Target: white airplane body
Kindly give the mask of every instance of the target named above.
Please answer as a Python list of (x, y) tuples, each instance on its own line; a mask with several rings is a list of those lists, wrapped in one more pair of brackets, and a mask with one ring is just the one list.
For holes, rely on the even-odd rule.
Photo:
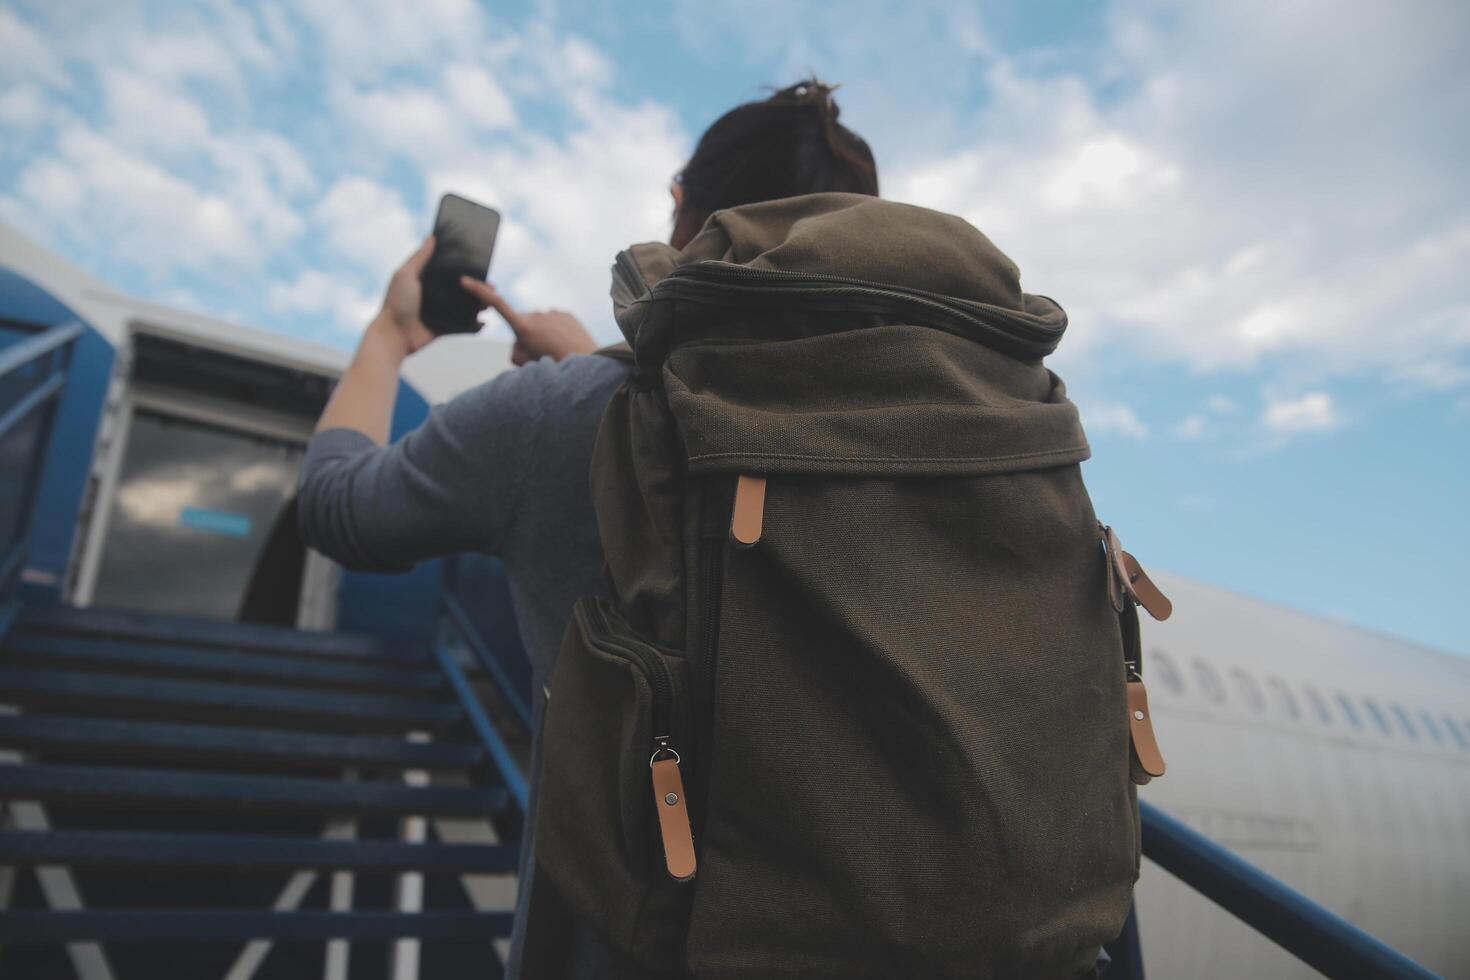
[[(1144, 673), (1167, 773), (1139, 791), (1141, 796), (1446, 978), (1470, 977), (1470, 798), (1470, 660), (1323, 619), (1171, 575), (1150, 572), (1174, 602), (1175, 615), (1164, 624), (1143, 619)], [(1136, 901), (1145, 966), (1150, 976), (1166, 978), (1312, 977), (1318, 974), (1145, 860)]]

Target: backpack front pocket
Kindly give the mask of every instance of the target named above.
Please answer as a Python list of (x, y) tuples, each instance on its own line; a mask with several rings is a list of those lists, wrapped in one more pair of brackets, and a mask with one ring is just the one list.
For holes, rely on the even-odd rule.
[(688, 679), (684, 656), (638, 636), (607, 600), (585, 596), (575, 606), (554, 671), (545, 721), (536, 833), (537, 861), (581, 919), (602, 930), (613, 945), (654, 970), (670, 970), (677, 964), (689, 898), (683, 883), (693, 876), (693, 848), (681, 783)]

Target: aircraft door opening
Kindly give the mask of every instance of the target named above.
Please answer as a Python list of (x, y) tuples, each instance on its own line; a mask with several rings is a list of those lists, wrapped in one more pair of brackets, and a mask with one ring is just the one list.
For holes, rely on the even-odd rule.
[(107, 533), (91, 599), (94, 605), (230, 619), (237, 617), (258, 560), (295, 485), (304, 449), (299, 444), (147, 410), (136, 410), (132, 416), (125, 453), (112, 497)]
[(295, 531), (294, 493), (307, 442), (331, 380), (313, 372), (139, 331), (132, 334), (129, 355), (120, 365), (108, 434), (99, 448), (74, 571), (72, 601), (80, 605), (323, 628), (321, 609), (334, 609), (335, 581), (335, 566), (303, 547)]

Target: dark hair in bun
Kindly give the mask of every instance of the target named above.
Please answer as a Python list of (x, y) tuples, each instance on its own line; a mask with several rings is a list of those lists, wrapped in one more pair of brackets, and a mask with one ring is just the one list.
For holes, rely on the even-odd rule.
[(812, 77), (776, 91), (765, 100), (743, 104), (721, 116), (701, 137), (690, 160), (678, 178), (683, 188), (681, 226), (685, 215), (699, 220), (718, 210), (744, 204), (820, 192), (841, 191), (877, 196), (879, 192), (876, 162), (866, 141), (838, 121), (840, 110), (832, 95), (835, 88)]

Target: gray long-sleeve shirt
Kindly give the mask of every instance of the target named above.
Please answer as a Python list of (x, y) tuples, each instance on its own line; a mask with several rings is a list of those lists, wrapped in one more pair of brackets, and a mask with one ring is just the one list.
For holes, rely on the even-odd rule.
[(312, 547), (353, 570), (404, 571), (420, 560), (468, 550), (498, 555), (505, 563), (518, 624), (539, 685), (548, 673), (576, 597), (604, 590), (601, 572), (603, 558), (591, 502), (589, 471), (592, 447), (604, 407), (629, 370), (626, 364), (603, 356), (575, 355), (558, 362), (546, 358), (503, 373), (433, 410), (422, 426), (388, 447), (378, 447), (365, 434), (341, 427), (316, 433), (308, 446), (298, 490), (302, 538)]

